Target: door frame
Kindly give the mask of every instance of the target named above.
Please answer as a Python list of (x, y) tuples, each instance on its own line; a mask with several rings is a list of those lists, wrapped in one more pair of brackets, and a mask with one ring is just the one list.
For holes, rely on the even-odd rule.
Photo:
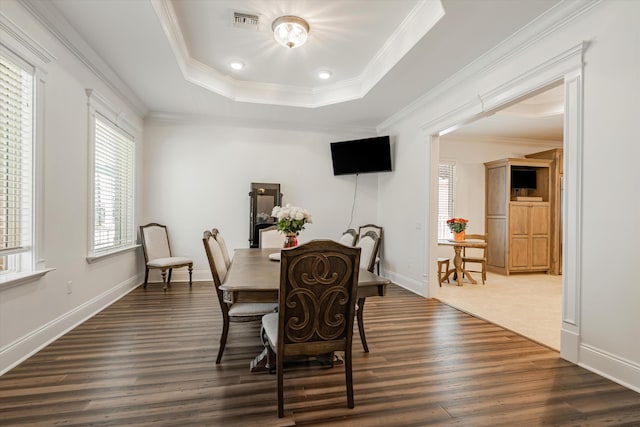
[(581, 248), (582, 191), (583, 110), (583, 57), (588, 43), (582, 42), (495, 87), (484, 93), (479, 94), (470, 101), (449, 111), (435, 120), (420, 127), (428, 146), (429, 190), (428, 208), (426, 221), (429, 225), (427, 229), (426, 247), (428, 276), (426, 295), (436, 295), (438, 287), (436, 266), (437, 248), (437, 216), (429, 214), (438, 210), (438, 169), (440, 136), (480, 119), (558, 84), (564, 84), (564, 189), (561, 202), (563, 235), (562, 284), (563, 288), (561, 342), (560, 357), (578, 364), (580, 337)]

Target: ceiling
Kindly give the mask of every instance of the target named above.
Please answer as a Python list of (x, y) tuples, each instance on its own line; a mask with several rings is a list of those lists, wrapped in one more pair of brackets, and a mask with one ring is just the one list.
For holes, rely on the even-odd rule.
[[(220, 123), (314, 129), (371, 130), (521, 29), (557, 4), (559, 0), (330, 0), (53, 0), (46, 2), (26, 0), (69, 40), (75, 41), (77, 51), (86, 52), (84, 41), (95, 54), (84, 56), (105, 62), (99, 67), (119, 91), (125, 94), (141, 115), (149, 117), (188, 117)], [(271, 29), (272, 20), (288, 13), (307, 19), (311, 27), (307, 43), (299, 48), (288, 49), (275, 43)], [(254, 14), (259, 17), (258, 28), (248, 29), (234, 25), (233, 11)], [(500, 127), (499, 119), (512, 123), (519, 117), (505, 113), (486, 119), (484, 133)], [(546, 139), (556, 131), (549, 125), (530, 127), (541, 132), (528, 137)], [(239, 71), (230, 70), (229, 62), (233, 60), (244, 62), (245, 68)], [(332, 71), (331, 79), (320, 81), (316, 73), (322, 69)]]

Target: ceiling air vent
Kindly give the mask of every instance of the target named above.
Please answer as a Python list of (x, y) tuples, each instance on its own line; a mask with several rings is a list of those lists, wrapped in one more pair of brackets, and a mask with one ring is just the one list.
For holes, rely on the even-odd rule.
[(259, 15), (253, 14), (234, 11), (233, 15), (234, 21), (234, 26), (240, 28), (251, 29), (258, 30), (259, 24)]

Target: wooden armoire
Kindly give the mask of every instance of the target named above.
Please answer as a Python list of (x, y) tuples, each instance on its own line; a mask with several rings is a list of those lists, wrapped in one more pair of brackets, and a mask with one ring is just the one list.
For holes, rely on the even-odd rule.
[[(487, 270), (507, 275), (518, 272), (549, 272), (551, 267), (550, 247), (551, 225), (550, 198), (553, 192), (551, 188), (551, 167), (554, 160), (526, 158), (508, 158), (485, 163), (485, 229), (487, 236)], [(535, 188), (522, 189), (512, 186), (512, 173), (513, 169), (531, 171), (535, 176)]]

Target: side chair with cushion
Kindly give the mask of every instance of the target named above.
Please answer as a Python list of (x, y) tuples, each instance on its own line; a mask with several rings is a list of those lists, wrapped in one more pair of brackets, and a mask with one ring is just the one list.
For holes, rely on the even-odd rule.
[(377, 274), (380, 274), (380, 249), (382, 244), (383, 234), (383, 227), (373, 224), (365, 224), (367, 225), (360, 226), (358, 232), (358, 240), (362, 239), (363, 236), (369, 232), (374, 232), (379, 237), (380, 243), (378, 247), (378, 251), (376, 254), (376, 259), (375, 261)]
[(146, 288), (150, 269), (160, 269), (163, 282), (163, 290), (166, 291), (168, 285), (170, 286), (172, 272), (174, 268), (178, 268), (187, 267), (189, 274), (189, 285), (192, 286), (192, 277), (193, 261), (189, 258), (173, 256), (171, 251), (168, 234), (166, 226), (156, 223), (150, 223), (148, 224), (139, 226), (145, 261), (145, 271), (144, 288)]
[(283, 248), (285, 236), (277, 230), (277, 226), (274, 225), (260, 230), (259, 244), (260, 248)]
[(216, 364), (220, 363), (225, 349), (229, 328), (231, 322), (238, 322), (259, 321), (264, 314), (272, 312), (277, 308), (277, 303), (257, 303), (241, 302), (230, 304), (224, 302), (223, 293), (220, 287), (223, 284), (227, 274), (227, 269), (221, 247), (211, 232), (207, 230), (203, 234), (203, 241), (212, 276), (223, 318), (223, 327)]
[[(484, 248), (469, 248), (463, 247), (462, 254), (463, 270), (481, 273), (482, 279), (482, 283), (485, 284), (486, 278), (487, 247), (486, 245)], [(486, 234), (465, 234), (465, 240), (482, 240), (486, 242), (487, 238)], [(480, 270), (469, 270), (466, 266), (467, 263), (473, 263), (480, 264)]]
[(344, 365), (348, 408), (354, 408), (352, 369), (352, 339), (358, 279), (360, 248), (348, 247), (337, 242), (328, 240), (315, 240), (282, 252), (278, 312), (265, 315), (262, 320), (263, 340), (268, 352), (269, 367), (276, 366), (278, 397), (278, 417), (284, 417), (284, 362), (287, 357), (296, 356), (317, 356), (339, 351), (344, 351)]
[[(360, 261), (359, 268), (373, 272), (376, 263), (380, 242), (380, 237), (375, 231), (369, 231), (362, 236), (358, 241), (356, 246), (361, 248)], [(357, 302), (357, 309), (356, 313), (360, 338), (364, 351), (369, 352), (365, 333), (363, 315), (364, 306), (366, 299), (361, 297)]]
[(211, 232), (214, 237), (218, 243), (221, 249), (227, 269), (229, 268), (231, 264), (231, 260), (226, 243), (224, 239), (221, 234), (217, 228), (213, 228)]
[(350, 228), (344, 232), (339, 240), (339, 242), (347, 246), (351, 246), (351, 247), (355, 246), (358, 236), (357, 232), (354, 229)]

